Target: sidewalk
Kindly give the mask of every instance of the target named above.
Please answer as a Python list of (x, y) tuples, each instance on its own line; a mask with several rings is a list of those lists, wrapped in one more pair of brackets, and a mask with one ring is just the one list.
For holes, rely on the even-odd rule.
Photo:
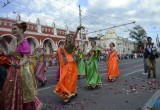
[(144, 106), (142, 109), (143, 110), (160, 110), (160, 89), (156, 91), (153, 95)]
[(153, 110), (160, 110), (160, 97), (158, 97), (158, 99), (154, 101)]

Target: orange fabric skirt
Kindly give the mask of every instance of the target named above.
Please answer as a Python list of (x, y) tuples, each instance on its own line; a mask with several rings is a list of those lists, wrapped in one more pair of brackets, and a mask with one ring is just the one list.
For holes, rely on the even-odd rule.
[(59, 95), (62, 99), (67, 99), (76, 94), (77, 93), (77, 89), (76, 87), (77, 83), (78, 73), (77, 64), (74, 62), (70, 62), (66, 64), (60, 66), (60, 78), (58, 84), (57, 84), (55, 89), (54, 92)]
[(117, 78), (120, 74), (119, 68), (118, 65), (117, 57), (115, 56), (110, 56), (109, 60), (108, 61), (108, 66), (107, 64), (108, 68), (107, 79), (110, 80)]

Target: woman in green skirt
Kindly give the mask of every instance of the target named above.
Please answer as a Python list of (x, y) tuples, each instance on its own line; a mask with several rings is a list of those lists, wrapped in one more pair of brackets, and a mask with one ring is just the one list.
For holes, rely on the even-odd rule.
[(94, 89), (98, 86), (101, 86), (102, 85), (101, 78), (99, 73), (98, 64), (98, 59), (100, 55), (100, 53), (101, 53), (99, 48), (97, 46), (96, 48), (96, 43), (97, 42), (93, 41), (91, 43), (92, 48), (87, 55), (88, 57), (88, 61), (86, 61), (85, 67), (86, 75), (86, 79), (87, 87), (93, 90)]
[(76, 61), (78, 68), (78, 74), (79, 78), (82, 77), (86, 76), (85, 75), (85, 67), (84, 58), (83, 51), (83, 47), (78, 47), (76, 53)]

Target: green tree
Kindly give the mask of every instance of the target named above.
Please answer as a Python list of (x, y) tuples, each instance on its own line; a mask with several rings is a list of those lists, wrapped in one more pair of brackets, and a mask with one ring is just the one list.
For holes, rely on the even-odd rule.
[(131, 36), (129, 37), (135, 40), (137, 45), (137, 49), (135, 50), (139, 50), (141, 48), (139, 47), (143, 45), (143, 40), (147, 38), (147, 34), (145, 30), (142, 26), (138, 25), (137, 24), (134, 28), (133, 26), (133, 30), (131, 30), (129, 35)]

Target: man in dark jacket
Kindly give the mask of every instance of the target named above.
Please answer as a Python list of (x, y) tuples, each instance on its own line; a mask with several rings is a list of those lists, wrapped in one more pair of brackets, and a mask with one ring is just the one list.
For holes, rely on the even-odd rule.
[(154, 45), (154, 43), (152, 43), (152, 38), (150, 37), (147, 38), (147, 43), (144, 49), (145, 49), (144, 56), (146, 63), (148, 74), (148, 78), (152, 77), (151, 76), (151, 67), (153, 71), (153, 78), (156, 78), (156, 58), (158, 57), (157, 53), (157, 49)]

